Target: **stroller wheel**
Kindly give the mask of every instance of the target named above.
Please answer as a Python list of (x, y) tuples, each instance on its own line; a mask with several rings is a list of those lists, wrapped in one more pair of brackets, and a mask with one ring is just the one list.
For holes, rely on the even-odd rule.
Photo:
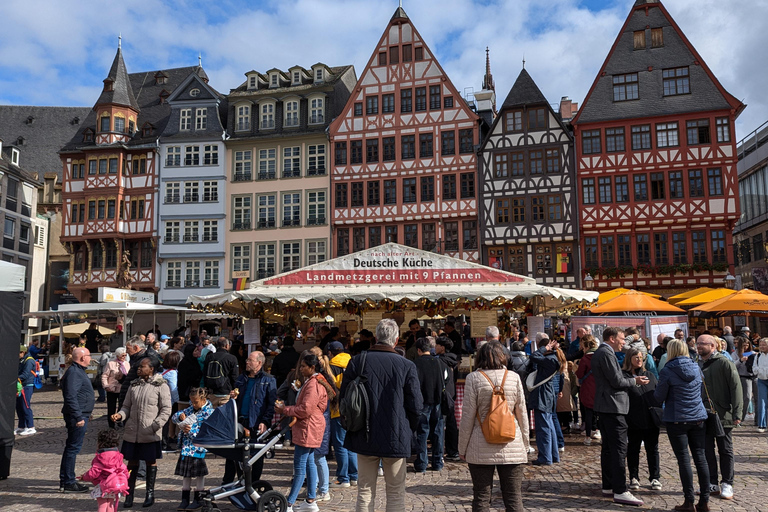
[(273, 487), (269, 482), (262, 480), (258, 480), (255, 482), (253, 482), (252, 487), (261, 495), (265, 494), (268, 491), (272, 491)]
[(269, 490), (262, 495), (258, 502), (258, 512), (284, 512), (288, 509), (287, 501), (284, 495), (277, 491)]

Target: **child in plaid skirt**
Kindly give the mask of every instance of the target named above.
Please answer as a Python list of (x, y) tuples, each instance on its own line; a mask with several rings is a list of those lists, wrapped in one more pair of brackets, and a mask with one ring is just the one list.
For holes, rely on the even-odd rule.
[[(191, 406), (172, 415), (172, 421), (179, 426), (179, 446), (181, 446), (181, 453), (174, 474), (183, 477), (182, 484), (182, 501), (176, 510), (199, 510), (202, 506), (200, 500), (208, 470), (205, 461), (206, 449), (194, 446), (193, 442), (199, 431), (201, 424), (214, 412), (211, 403), (207, 398), (207, 390), (203, 388), (193, 388), (189, 394)], [(191, 490), (193, 478), (195, 482), (195, 491), (194, 500), (190, 503)]]

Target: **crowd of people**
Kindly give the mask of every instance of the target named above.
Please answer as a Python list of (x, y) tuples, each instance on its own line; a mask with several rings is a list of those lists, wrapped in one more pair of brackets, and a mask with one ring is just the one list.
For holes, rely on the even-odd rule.
[[(735, 338), (728, 329), (685, 339), (683, 330), (658, 337), (656, 348), (635, 329), (605, 328), (597, 339), (588, 327), (578, 329), (571, 338), (553, 339), (541, 332), (531, 337), (513, 327), (512, 337), (501, 341), (497, 326), (488, 326), (485, 338), (471, 343), (450, 319), (439, 333), (413, 321), (403, 336), (395, 320), (385, 319), (351, 346), (330, 327), (320, 330), (317, 346), (298, 352), (291, 337), (284, 337), (281, 346), (246, 353), (242, 344), (203, 333), (170, 337), (154, 332), (122, 341), (122, 333), (103, 343), (96, 393), (86, 371), (90, 361), (88, 330), (69, 354), (69, 364), (60, 381), (67, 438), (60, 466), (60, 492), (91, 492), (102, 512), (114, 511), (121, 497), (125, 508), (132, 508), (139, 475), (147, 481), (143, 507), (153, 506), (158, 459), (177, 450), (179, 455), (174, 474), (182, 478), (180, 510), (201, 509), (207, 471), (206, 450), (193, 444), (201, 425), (217, 407), (235, 399), (240, 423), (248, 436), (265, 432), (277, 413), (289, 427), (294, 456), (292, 485), (287, 495), (289, 512), (317, 511), (334, 487), (357, 487), (356, 511), (373, 511), (378, 477), (386, 481), (386, 511), (405, 510), (405, 479), (411, 457), (414, 472), (441, 471), (446, 461), (466, 461), (472, 479), (472, 511), (489, 511), (493, 473), (498, 472), (504, 504), (507, 511), (523, 511), (523, 464), (557, 465), (565, 451), (564, 433), (583, 433), (585, 445), (601, 444), (601, 493), (624, 505), (641, 505), (640, 451), (646, 452), (648, 488), (662, 491), (659, 457), (660, 435), (664, 429), (679, 465), (683, 502), (675, 511), (708, 511), (709, 497), (733, 498), (734, 468), (732, 429), (740, 426), (752, 406), (757, 428), (764, 433), (768, 416), (768, 338), (754, 346), (747, 330)], [(20, 347), (17, 435), (35, 434), (30, 406), (36, 369), (31, 347)], [(85, 437), (96, 400), (106, 401), (108, 429), (98, 433), (98, 450), (90, 472), (78, 478), (74, 466)], [(363, 380), (369, 403), (365, 428), (345, 431), (340, 404), (353, 383)], [(459, 424), (455, 413), (461, 356), (473, 351), (475, 370), (466, 375)], [(227, 459), (221, 484), (241, 479), (242, 468)], [(493, 429), (501, 424), (514, 433), (502, 443)], [(254, 482), (262, 477), (263, 457), (252, 466)], [(333, 479), (328, 463), (332, 452), (336, 467)], [(698, 492), (694, 485), (691, 457), (698, 476)], [(274, 355), (269, 370), (265, 368), (267, 351)]]

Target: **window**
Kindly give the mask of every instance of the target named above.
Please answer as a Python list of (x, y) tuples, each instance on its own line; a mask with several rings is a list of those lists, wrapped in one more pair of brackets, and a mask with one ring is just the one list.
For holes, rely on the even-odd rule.
[(369, 181), (367, 184), (367, 206), (378, 206), (380, 203), (380, 182), (377, 180), (373, 181)]
[(276, 179), (276, 149), (263, 149), (259, 150), (259, 165), (258, 180)]
[(670, 199), (679, 199), (684, 197), (682, 171), (669, 171), (669, 187), (670, 193), (669, 195)]
[(461, 197), (462, 199), (473, 198), (475, 197), (475, 177), (474, 173), (462, 173), (460, 177)]
[(317, 225), (324, 225), (326, 222), (326, 191), (308, 191), (308, 209), (307, 213), (308, 215), (307, 226)]
[(233, 199), (233, 230), (240, 230), (251, 229), (251, 196), (235, 196)]
[(462, 221), (462, 248), (465, 250), (472, 250), (477, 249), (477, 221)]
[(276, 243), (260, 243), (256, 245), (257, 265), (257, 279), (263, 279), (269, 277), (275, 274), (276, 262)]
[(675, 123), (664, 123), (656, 125), (657, 141), (657, 148), (666, 147), (679, 146), (678, 123), (674, 122)]
[(529, 151), (529, 168), (531, 174), (543, 174), (543, 153), (541, 150)]
[(415, 90), (415, 111), (427, 111), (427, 94), (426, 87), (417, 87)]
[(360, 207), (364, 206), (364, 192), (363, 190), (364, 186), (364, 182), (351, 182), (351, 207)]
[(454, 105), (452, 96), (445, 96), (443, 101), (445, 110), (446, 109), (453, 108)]
[(203, 201), (209, 202), (214, 201), (218, 201), (218, 181), (203, 181)]
[(196, 126), (196, 130), (205, 130), (207, 127), (207, 108), (197, 108), (195, 114)]
[(359, 228), (353, 228), (352, 236), (353, 252), (357, 252), (365, 249), (365, 230), (364, 226)]
[(234, 181), (250, 181), (252, 178), (251, 172), (252, 168), (251, 151), (235, 151), (235, 168)]
[(582, 178), (582, 200), (583, 204), (595, 204), (596, 199), (595, 192), (595, 182), (594, 178)]
[(615, 267), (616, 263), (615, 259), (615, 255), (614, 236), (601, 236), (601, 263), (603, 267), (610, 268)]
[(398, 230), (396, 225), (387, 225), (385, 229), (385, 243), (398, 243)]
[(504, 178), (508, 177), (508, 153), (498, 153), (494, 155), (494, 178)]
[(370, 139), (366, 141), (366, 163), (377, 163), (379, 160), (379, 139)]
[(389, 60), (390, 64), (398, 64), (399, 62), (399, 47), (397, 46), (393, 46), (389, 48)]
[(628, 180), (628, 176), (617, 176), (614, 178), (615, 190), (615, 196), (616, 202), (629, 202)]
[[(729, 122), (729, 118), (716, 118), (716, 125), (717, 143), (726, 143), (731, 141), (730, 135)], [(82, 172), (82, 164), (81, 166), (81, 174)]]
[(370, 96), (366, 98), (366, 115), (374, 115), (378, 114), (378, 96)]
[(300, 268), (300, 250), (301, 242), (284, 242), (281, 244), (282, 262), (282, 272), (292, 271)]
[(171, 261), (167, 263), (166, 276), (166, 287), (171, 288), (179, 288), (182, 286), (181, 279), (181, 270), (182, 262), (178, 261)]
[(363, 112), (362, 103), (363, 102), (358, 102), (354, 103), (354, 116), (357, 117), (361, 117)]
[(300, 156), (301, 146), (296, 146), (294, 147), (289, 147), (283, 148), (283, 165), (282, 178), (293, 178), (300, 177), (301, 174), (300, 169)]
[(203, 223), (203, 242), (214, 242), (218, 241), (218, 221), (214, 220), (204, 220)]
[(411, 62), (412, 60), (412, 45), (410, 44), (406, 44), (402, 45), (402, 61), (405, 62)]
[(505, 119), (506, 127), (506, 131), (511, 132), (516, 132), (523, 131), (522, 111), (513, 111), (506, 114)]
[(638, 126), (632, 126), (631, 129), (632, 150), (644, 150), (651, 149), (651, 130), (650, 125), (642, 125)]
[(525, 198), (513, 198), (512, 201), (512, 222), (516, 223), (520, 223), (525, 222), (526, 213), (525, 202)]
[(100, 220), (105, 219), (106, 200), (98, 200), (97, 204), (98, 204), (98, 210), (97, 218)]
[(633, 180), (634, 188), (635, 201), (648, 201), (647, 176), (644, 174), (640, 174), (634, 176)]
[(203, 287), (219, 287), (219, 262), (215, 260), (208, 260), (204, 262), (204, 274)]
[(459, 154), (470, 154), (474, 152), (474, 136), (473, 129), (463, 129), (459, 131)]
[(276, 206), (277, 198), (276, 194), (270, 194), (266, 195), (261, 195), (257, 196), (257, 227), (260, 229), (274, 228), (276, 225)]
[(415, 61), (419, 61), (423, 60), (423, 56), (424, 50), (423, 52), (423, 47), (419, 46), (415, 46), (417, 47), (414, 47), (414, 59)]
[(419, 135), (419, 142), (420, 146), (419, 157), (422, 158), (431, 158), (433, 155), (433, 134), (429, 133)]
[(214, 144), (209, 145), (204, 145), (204, 154), (203, 165), (218, 165), (218, 145)]
[(651, 173), (650, 177), (651, 195), (651, 200), (661, 200), (665, 199), (665, 192), (664, 173)]
[(117, 174), (118, 170), (118, 159), (116, 158), (110, 158), (109, 161), (109, 174)]
[(363, 154), (362, 151), (362, 140), (355, 140), (350, 142), (351, 151), (350, 160), (352, 164), (358, 164), (362, 163)]
[(336, 166), (347, 165), (347, 142), (335, 142), (335, 148), (334, 161)]
[(524, 157), (523, 153), (511, 153), (511, 176), (525, 176)]
[(381, 245), (381, 227), (369, 227), (368, 231), (369, 241), (369, 247), (375, 247)]
[(307, 176), (321, 176), (326, 174), (326, 167), (325, 163), (326, 157), (326, 147), (324, 143), (319, 145), (309, 145), (308, 148)]
[(116, 201), (115, 199), (109, 199), (107, 202), (107, 219), (115, 219)]
[(502, 224), (509, 223), (509, 199), (500, 199), (496, 201), (496, 219), (497, 223)]
[(270, 75), (270, 87), (274, 87), (278, 86), (278, 77), (276, 73)]
[(672, 236), (673, 250), (673, 264), (685, 264), (688, 262), (687, 253), (686, 232), (673, 232)]
[(534, 108), (528, 110), (528, 131), (542, 130), (547, 128), (546, 108)]
[(689, 197), (704, 197), (704, 189), (702, 171), (700, 170), (688, 170), (689, 192)]
[(625, 145), (624, 130), (623, 126), (618, 128), (606, 128), (606, 152), (621, 152), (625, 151)]
[(296, 100), (284, 101), (285, 117), (284, 125), (287, 127), (295, 127), (299, 126), (299, 102)]
[(403, 203), (413, 203), (417, 201), (416, 182), (416, 178), (404, 178), (403, 181)]
[(199, 222), (195, 220), (196, 221), (184, 221), (184, 242), (199, 242)]
[(395, 113), (395, 103), (394, 94), (382, 94), (382, 113)]
[(439, 110), (441, 107), (441, 88), (440, 84), (435, 86), (430, 86), (429, 91), (429, 97), (430, 107), (429, 105), (430, 110)]
[(458, 242), (458, 222), (444, 222), (445, 244), (445, 252), (454, 252), (459, 250)]
[(545, 221), (545, 209), (544, 205), (545, 201), (543, 196), (535, 196), (531, 198), (532, 209), (531, 207), (532, 215), (532, 219), (535, 223), (537, 221), (541, 222)]
[(584, 247), (585, 255), (585, 259), (584, 264), (586, 269), (595, 269), (599, 267), (599, 264), (597, 250), (597, 237), (585, 237), (584, 240), (585, 244)]
[(300, 200), (300, 193), (282, 193), (283, 218), (282, 227), (299, 226), (300, 224), (301, 209)]
[(719, 168), (713, 169), (708, 169), (707, 173), (708, 177), (708, 188), (709, 196), (718, 196), (723, 195), (722, 180), (722, 174)]
[(185, 161), (184, 166), (195, 166), (199, 165), (200, 161), (199, 156), (199, 146), (185, 146)]
[(300, 71), (294, 71), (292, 74), (292, 79), (293, 85), (300, 85), (301, 83), (301, 75)]
[(436, 228), (434, 223), (429, 223), (425, 224), (422, 224), (422, 249), (428, 251), (434, 251), (436, 247)]
[(99, 162), (99, 175), (103, 175), (107, 173), (107, 167), (108, 163), (107, 159), (100, 159)]
[(85, 164), (83, 163), (78, 164), (74, 163), (72, 165), (72, 178), (75, 179), (81, 179), (85, 178)]
[(547, 173), (559, 173), (561, 170), (561, 166), (560, 153), (559, 149), (547, 149), (545, 153), (546, 159), (546, 169)]
[(597, 130), (587, 130), (582, 132), (582, 154), (594, 154), (601, 153), (601, 134), (599, 129)]
[(441, 153), (443, 156), (454, 155), (455, 153), (455, 131), (445, 131), (441, 133)]
[(348, 185), (345, 183), (335, 184), (335, 208), (346, 208), (348, 205)]
[(387, 63), (387, 53), (385, 52), (379, 52), (378, 57), (378, 64), (381, 66), (385, 66)]
[[(275, 127), (274, 118), (274, 104), (270, 103), (266, 103), (261, 106), (260, 123), (260, 129), (272, 129)], [(272, 78), (277, 78), (274, 74)]]
[(706, 231), (691, 231), (692, 247), (692, 251), (693, 263), (707, 263)]
[[(97, 171), (97, 166), (98, 164), (96, 160), (88, 160), (89, 168), (88, 174), (91, 175), (96, 175)], [(180, 147), (179, 150), (180, 152)], [(180, 159), (180, 154), (179, 157)]]
[(637, 234), (636, 238), (637, 250), (637, 261), (638, 265), (643, 264), (650, 265), (651, 261), (650, 250), (650, 234)]
[(401, 113), (408, 113), (412, 112), (412, 89), (401, 89), (401, 105), (400, 109)]
[(687, 139), (688, 145), (707, 144), (711, 142), (709, 127), (709, 119), (703, 119), (701, 120), (687, 121), (686, 125), (687, 129)]
[[(181, 146), (167, 146), (166, 166), (181, 166)], [(92, 160), (89, 162), (94, 163), (94, 161)]]
[(613, 98), (614, 102), (624, 101), (638, 99), (639, 95), (638, 80), (638, 73), (629, 73), (631, 74), (617, 75), (613, 76)]
[(96, 201), (92, 200), (91, 199), (88, 203), (88, 220), (95, 220), (96, 218)]
[(102, 246), (100, 243), (96, 243), (93, 250), (92, 255), (92, 268), (99, 269), (103, 268), (103, 261), (104, 251)]
[(145, 200), (143, 199), (139, 199), (136, 204), (136, 208), (137, 214), (138, 219), (142, 219), (144, 218), (145, 206)]
[(396, 149), (395, 137), (386, 137), (382, 139), (383, 151), (383, 161), (394, 161), (396, 158)]
[(631, 235), (617, 235), (618, 263), (619, 266), (632, 266), (631, 239)]
[(449, 175), (445, 175), (442, 177), (443, 185), (443, 200), (455, 200), (457, 197), (456, 176), (454, 173)]
[(401, 151), (402, 159), (415, 159), (415, 135), (402, 135), (401, 138)]
[(668, 248), (668, 241), (666, 233), (654, 233), (654, 241), (655, 263), (657, 265), (669, 265)]
[(236, 130), (239, 131), (250, 130), (250, 106), (245, 105), (237, 107), (237, 119)]
[(310, 265), (323, 262), (327, 260), (326, 251), (326, 240), (320, 240), (318, 241), (307, 241), (307, 264)]
[(418, 248), (418, 224), (408, 224), (404, 226), (404, 245), (411, 247)]
[(669, 96), (686, 94), (690, 94), (689, 70), (688, 66), (669, 69), (662, 70), (663, 88), (663, 92), (664, 96)]
[(562, 200), (561, 196), (557, 195), (552, 195), (547, 197), (548, 205), (548, 220), (552, 222), (562, 221)]
[(634, 31), (633, 38), (633, 47), (635, 50), (642, 49), (646, 49), (645, 30), (638, 31)]
[(651, 31), (652, 48), (658, 48), (663, 46), (663, 28), (652, 28)]
[(180, 112), (180, 130), (185, 131), (191, 130), (192, 114), (192, 109), (182, 109)]
[(598, 194), (599, 202), (602, 204), (612, 203), (612, 192), (611, 177), (599, 177), (598, 180)]
[(114, 131), (120, 133), (125, 133), (125, 119), (122, 117), (116, 116), (114, 122), (115, 126)]
[(420, 177), (421, 198), (421, 202), (430, 202), (434, 201), (434, 177), (432, 176)]
[(384, 180), (384, 205), (397, 204), (397, 193), (396, 180)]

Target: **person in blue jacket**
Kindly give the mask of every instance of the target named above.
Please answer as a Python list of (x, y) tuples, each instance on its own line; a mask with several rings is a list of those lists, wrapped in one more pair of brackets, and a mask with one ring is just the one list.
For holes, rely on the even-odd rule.
[(35, 388), (34, 386), (36, 362), (33, 358), (27, 354), (27, 348), (23, 343), (20, 347), (19, 356), (20, 360), (18, 372), (18, 378), (23, 389), (16, 399), (16, 411), (18, 418), (18, 427), (15, 431), (15, 434), (25, 436), (32, 435), (36, 433), (34, 426), (33, 414), (31, 408), (31, 400)]
[(558, 391), (560, 384), (557, 378), (561, 365), (556, 355), (557, 342), (551, 339), (544, 333), (537, 333), (536, 338), (538, 349), (531, 354), (530, 360), (536, 371), (536, 376), (530, 392), (531, 406), (535, 413), (536, 439), (538, 451), (538, 458), (532, 463), (536, 465), (549, 465), (559, 462), (559, 456), (555, 414)]

